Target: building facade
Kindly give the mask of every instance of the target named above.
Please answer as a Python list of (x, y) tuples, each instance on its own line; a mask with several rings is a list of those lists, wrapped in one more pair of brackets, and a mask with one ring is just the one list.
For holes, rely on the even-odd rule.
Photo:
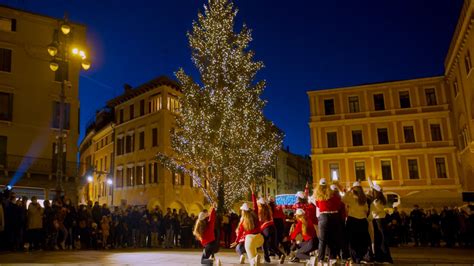
[[(54, 198), (56, 185), (56, 165), (58, 147), (56, 146), (59, 124), (59, 97), (61, 86), (60, 69), (56, 72), (51, 71), (49, 67), (50, 56), (47, 51), (47, 46), (53, 41), (53, 33), (58, 27), (58, 19), (22, 11), (4, 6), (0, 6), (0, 185), (9, 185), (14, 187), (19, 195), (30, 196), (35, 195), (40, 199)], [(74, 201), (76, 200), (77, 156), (77, 143), (79, 135), (79, 110), (78, 87), (80, 64), (70, 63), (66, 71), (70, 83), (66, 90), (65, 123), (65, 144), (63, 148), (64, 176), (63, 185), (66, 194)], [(86, 27), (78, 24), (71, 24), (73, 35), (73, 43), (83, 47), (86, 40)]]
[(393, 201), (400, 199), (402, 204), (414, 201), (420, 204), (460, 203), (461, 187), (457, 164), (457, 152), (452, 127), (449, 99), (443, 76), (374, 84), (309, 92), (311, 112), (310, 126), (312, 149), (313, 175), (316, 181), (323, 177), (341, 182), (348, 185), (357, 180), (365, 183), (368, 176), (381, 185)]
[(311, 109), (310, 127), (312, 148), (313, 172), (317, 178), (336, 176), (346, 183), (372, 175), (378, 175), (378, 180), (389, 194), (399, 197), (401, 204), (408, 207), (416, 202), (428, 206), (462, 204), (461, 193), (474, 191), (474, 143), (472, 137), (474, 130), (474, 79), (471, 53), (474, 49), (474, 36), (471, 31), (474, 23), (474, 0), (465, 0), (458, 21), (444, 64), (445, 72), (443, 76), (318, 91), (308, 92)]
[(461, 185), (465, 191), (474, 191), (474, 143), (472, 138), (474, 131), (474, 80), (472, 54), (474, 51), (474, 35), (471, 30), (474, 24), (474, 1), (470, 0), (465, 0), (451, 43), (445, 62), (445, 76), (447, 89), (449, 91), (453, 121), (453, 133), (457, 141), (458, 152), (457, 163), (460, 174), (460, 181)]
[[(166, 77), (159, 77), (133, 89), (127, 85), (123, 94), (107, 102), (114, 115), (113, 122), (99, 130), (92, 130), (83, 141), (83, 145), (90, 141), (89, 147), (81, 152), (81, 162), (86, 163), (88, 155), (93, 165), (83, 175), (89, 175), (93, 177), (90, 183), (84, 182), (83, 197), (91, 200), (116, 206), (135, 205), (141, 205), (150, 208), (158, 207), (163, 210), (167, 208), (183, 209), (196, 214), (201, 210), (206, 203), (202, 192), (193, 181), (191, 177), (170, 171), (155, 160), (156, 154), (161, 153), (172, 154), (172, 149), (170, 140), (171, 132), (175, 127), (175, 117), (179, 112), (179, 99), (181, 92), (176, 82)], [(108, 178), (112, 179), (111, 185), (106, 182)], [(106, 136), (114, 136), (105, 141)]]
[(295, 154), (291, 153), (287, 147), (286, 149), (282, 149), (278, 152), (277, 157), (274, 168), (274, 173), (276, 181), (276, 194), (295, 194), (297, 191), (304, 190), (307, 181), (311, 184), (312, 180), (311, 161), (309, 157)]

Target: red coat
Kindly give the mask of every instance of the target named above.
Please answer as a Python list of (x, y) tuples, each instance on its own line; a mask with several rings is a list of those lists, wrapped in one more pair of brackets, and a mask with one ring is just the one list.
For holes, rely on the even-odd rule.
[(297, 235), (301, 233), (305, 242), (316, 237), (316, 233), (315, 229), (311, 220), (307, 220), (306, 230), (306, 234), (303, 234), (302, 227), (302, 222), (298, 220), (293, 230), (290, 235), (290, 239), (293, 240), (295, 239)]
[(208, 224), (205, 229), (202, 235), (201, 243), (204, 247), (205, 246), (215, 240), (214, 229), (215, 222), (216, 218), (216, 212), (214, 208), (211, 208), (209, 217), (208, 218)]

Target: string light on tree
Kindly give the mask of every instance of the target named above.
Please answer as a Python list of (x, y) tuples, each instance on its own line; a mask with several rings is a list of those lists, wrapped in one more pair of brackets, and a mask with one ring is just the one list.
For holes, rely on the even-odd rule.
[(282, 144), (282, 134), (270, 121), (266, 120), (263, 114), (265, 103), (260, 97), (265, 87), (265, 81), (254, 82), (255, 75), (263, 66), (263, 62), (253, 60), (254, 53), (247, 48), (252, 39), (251, 31), (245, 24), (239, 33), (234, 32), (234, 20), (238, 12), (230, 0), (209, 0), (209, 4), (204, 6), (204, 13), (198, 13), (198, 19), (192, 23), (192, 31), (187, 34), (192, 54), (192, 60), (201, 75), (199, 83), (195, 81), (181, 69), (175, 74), (183, 91), (180, 114), (177, 118), (177, 130), (172, 133), (172, 146), (174, 154), (159, 154), (156, 158), (168, 168), (188, 173), (211, 200), (219, 200), (225, 207), (229, 207), (248, 193), (248, 186), (251, 182), (262, 183), (266, 175), (270, 173), (276, 154)]

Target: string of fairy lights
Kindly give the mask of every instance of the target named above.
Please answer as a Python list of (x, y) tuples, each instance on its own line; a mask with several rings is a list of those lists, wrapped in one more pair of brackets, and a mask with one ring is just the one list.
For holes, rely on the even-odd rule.
[[(171, 143), (174, 154), (159, 154), (156, 159), (169, 169), (178, 170), (188, 173), (204, 192), (210, 201), (215, 201), (221, 184), (225, 208), (229, 207), (248, 193), (248, 185), (252, 182), (261, 183), (270, 172), (277, 152), (281, 146), (283, 136), (270, 121), (266, 120), (263, 114), (263, 109), (266, 103), (260, 97), (265, 87), (265, 81), (254, 82), (255, 75), (264, 66), (262, 62), (253, 60), (254, 53), (247, 48), (252, 39), (250, 29), (244, 25), (238, 34), (234, 32), (234, 20), (238, 11), (230, 0), (209, 0), (209, 4), (204, 6), (204, 13), (198, 13), (198, 20), (193, 22), (192, 31), (187, 34), (192, 54), (192, 60), (200, 74), (200, 83), (196, 82), (181, 69), (175, 73), (183, 92), (180, 113), (176, 120), (178, 130), (172, 132)], [(202, 186), (206, 181), (209, 186)]]

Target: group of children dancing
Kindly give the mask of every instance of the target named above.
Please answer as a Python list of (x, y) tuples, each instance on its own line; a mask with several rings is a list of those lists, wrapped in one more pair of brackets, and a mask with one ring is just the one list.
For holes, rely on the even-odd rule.
[[(305, 191), (296, 193), (297, 201), (291, 208), (294, 213), (295, 222), (292, 226), (288, 235), (284, 237), (284, 215), (281, 208), (277, 207), (273, 199), (257, 198), (255, 194), (255, 185), (251, 186), (253, 208), (244, 202), (240, 208), (241, 216), (236, 232), (236, 239), (231, 245), (240, 257), (240, 263), (244, 264), (248, 260), (249, 265), (260, 265), (261, 257), (258, 252), (258, 248), (263, 248), (265, 262), (270, 262), (270, 256), (277, 256), (280, 264), (284, 264), (287, 254), (280, 249), (280, 244), (291, 242), (294, 248), (289, 259), (292, 262), (304, 262), (308, 265), (314, 265), (317, 257), (317, 266), (322, 265), (327, 256), (329, 265), (333, 265), (339, 260), (349, 263), (375, 262), (380, 263), (393, 263), (385, 234), (385, 211), (386, 199), (380, 186), (369, 179), (370, 192), (366, 194), (359, 182), (354, 182), (350, 188), (343, 188), (337, 181), (330, 184), (322, 177), (314, 189), (313, 196), (309, 196), (309, 188), (307, 184)], [(209, 211), (204, 210), (200, 213), (194, 228), (194, 234), (204, 248), (200, 264), (207, 265), (221, 265), (221, 260), (213, 258), (219, 249), (219, 233), (215, 230), (216, 216), (215, 205)], [(316, 257), (310, 256), (317, 253)]]

